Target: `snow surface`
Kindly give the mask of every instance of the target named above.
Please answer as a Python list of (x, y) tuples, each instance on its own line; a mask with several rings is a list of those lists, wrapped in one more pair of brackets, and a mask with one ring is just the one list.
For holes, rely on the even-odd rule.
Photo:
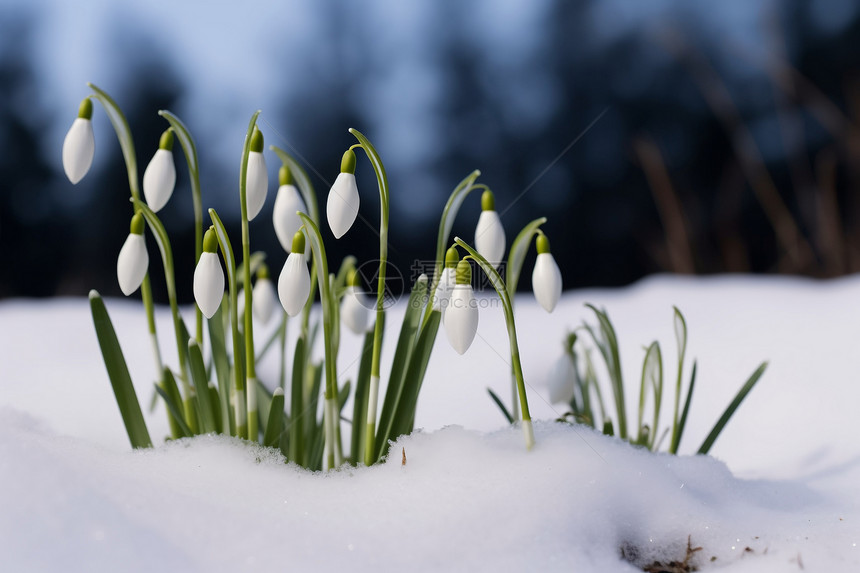
[[(86, 299), (0, 301), (0, 554), (7, 571), (268, 571), (307, 568), (370, 571), (636, 571), (620, 558), (622, 548), (640, 564), (684, 559), (688, 535), (704, 571), (860, 571), (857, 495), (860, 491), (860, 419), (857, 415), (860, 325), (860, 276), (825, 282), (798, 279), (737, 277), (697, 278), (656, 277), (625, 289), (568, 292), (552, 315), (546, 315), (529, 296), (517, 298), (518, 330), (533, 417), (536, 421), (536, 449), (525, 452), (521, 431), (506, 426), (485, 392), (488, 385), (507, 400), (510, 391), (502, 310), (487, 298), (475, 344), (463, 358), (455, 354), (441, 331), (419, 402), (417, 425), (424, 430), (398, 440), (391, 464), (316, 475), (286, 464), (277, 454), (225, 437), (206, 436), (131, 452), (100, 356)], [(606, 307), (618, 331), (632, 417), (645, 345), (660, 339), (669, 381), (673, 378), (672, 304), (684, 311), (689, 329), (688, 358), (698, 358), (699, 373), (682, 453), (693, 453), (739, 387), (762, 360), (771, 361), (767, 372), (711, 450), (714, 457), (653, 455), (583, 428), (549, 422), (560, 413), (545, 402), (545, 380), (560, 352), (562, 335), (590, 316), (584, 301)], [(109, 300), (108, 305), (142, 402), (147, 404), (154, 372), (142, 309), (135, 301)], [(341, 378), (354, 376), (359, 338), (344, 330), (338, 371)], [(168, 312), (161, 308), (158, 321), (165, 361), (176, 363)], [(145, 417), (154, 438), (166, 434), (166, 417), (160, 408)], [(278, 362), (270, 357), (258, 368), (262, 379), (274, 381)], [(388, 331), (382, 361), (388, 364), (397, 336)], [(403, 308), (395, 308), (388, 324), (395, 325)]]

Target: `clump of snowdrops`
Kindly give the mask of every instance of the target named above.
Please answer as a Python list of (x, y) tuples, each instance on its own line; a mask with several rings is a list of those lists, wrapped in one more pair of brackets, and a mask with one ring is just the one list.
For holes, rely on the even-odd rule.
[[(681, 407), (687, 346), (687, 323), (681, 311), (674, 307), (673, 322), (677, 355), (671, 422), (669, 427), (660, 432), (659, 424), (665, 391), (670, 384), (664, 383), (664, 365), (660, 342), (654, 341), (646, 347), (641, 371), (636, 426), (631, 428), (627, 415), (618, 339), (615, 329), (606, 311), (587, 304), (595, 316), (597, 324), (583, 323), (582, 327), (567, 335), (563, 344), (564, 352), (555, 365), (549, 380), (549, 397), (551, 402), (566, 405), (569, 409), (560, 420), (590, 425), (609, 435), (615, 435), (636, 445), (657, 452), (663, 445), (668, 453), (677, 454), (688, 416), (696, 380), (697, 362), (693, 361), (685, 398)], [(698, 449), (698, 454), (707, 454), (731, 417), (764, 373), (768, 362), (762, 362), (741, 387)], [(597, 370), (605, 371), (615, 407), (614, 420), (611, 407), (604, 399)], [(594, 347), (603, 364), (602, 368), (596, 366), (593, 356)], [(645, 410), (650, 398), (651, 420), (647, 419)]]
[[(512, 411), (518, 412), (527, 448), (535, 445), (519, 354), (512, 298), (532, 241), (538, 252), (533, 274), (535, 298), (549, 312), (555, 307), (562, 289), (561, 276), (539, 218), (523, 228), (511, 245), (503, 279), (499, 271), (507, 244), (492, 190), (476, 181), (481, 172), (474, 171), (456, 186), (442, 211), (431, 278), (422, 274), (413, 284), (379, 412), (381, 347), (385, 326), (385, 292), (388, 239), (389, 187), (382, 160), (370, 141), (357, 130), (349, 129), (357, 142), (344, 152), (339, 172), (327, 196), (326, 220), (335, 240), (351, 230), (359, 211), (360, 199), (355, 177), (357, 149), (363, 151), (375, 172), (380, 197), (379, 244), (376, 299), (364, 295), (355, 257), (346, 257), (335, 274), (327, 259), (315, 189), (301, 165), (286, 151), (270, 146), (281, 164), (271, 224), (287, 257), (276, 283), (262, 253), (251, 252), (251, 225), (266, 202), (269, 187), (263, 135), (257, 124), (258, 111), (251, 116), (241, 155), (237, 196), (241, 214), (241, 253), (235, 246), (215, 209), (208, 209), (209, 224), (205, 225), (196, 145), (183, 121), (166, 109), (158, 112), (168, 125), (143, 175), (141, 197), (135, 147), (127, 121), (119, 106), (106, 92), (89, 83), (92, 93), (84, 99), (63, 144), (63, 166), (72, 184), (81, 180), (90, 168), (95, 148), (92, 126), (93, 100), (102, 105), (118, 137), (127, 169), (132, 208), (129, 235), (119, 251), (116, 277), (126, 297), (140, 291), (157, 373), (154, 389), (165, 405), (172, 439), (207, 433), (227, 434), (280, 449), (287, 460), (311, 469), (336, 468), (345, 463), (371, 465), (386, 458), (390, 441), (413, 430), (418, 397), (442, 318), (448, 340), (457, 352), (464, 355), (475, 337), (479, 316), (472, 286), (473, 267), (484, 273), (501, 301), (509, 336), (514, 387)], [(174, 143), (179, 141), (189, 173), (194, 208), (196, 264), (192, 278), (196, 306), (193, 333), (180, 315), (176, 293), (177, 276), (170, 239), (157, 214), (171, 198), (176, 179)], [(153, 445), (119, 342), (101, 296), (90, 291), (91, 310), (106, 369), (132, 446), (137, 449)], [(158, 245), (172, 317), (179, 364), (171, 366), (162, 361), (148, 270), (150, 258), (144, 237), (147, 227)], [(335, 368), (342, 324), (363, 338), (363, 351), (353, 381), (341, 378)], [(448, 243), (454, 220), (467, 195), (478, 189), (483, 191), (473, 247), (458, 237)], [(255, 366), (272, 347), (280, 350), (280, 375), (273, 385), (262, 382)], [(265, 323), (277, 317), (281, 321), (272, 338), (258, 345), (254, 337), (254, 320)], [(287, 322), (300, 319), (299, 335), (292, 345), (292, 371), (287, 369)], [(321, 326), (324, 359), (315, 361), (312, 353)], [(348, 445), (341, 434), (341, 419), (349, 420), (351, 429)], [(350, 394), (354, 398), (351, 417), (342, 412)], [(254, 232), (269, 232), (267, 222), (256, 222)], [(321, 312), (313, 311), (318, 296)]]

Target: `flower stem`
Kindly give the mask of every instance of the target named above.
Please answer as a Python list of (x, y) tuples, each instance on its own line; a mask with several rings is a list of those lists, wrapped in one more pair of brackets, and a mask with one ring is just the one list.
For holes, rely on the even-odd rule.
[(228, 276), (228, 283), (230, 306), (230, 313), (234, 363), (233, 367), (235, 396), (234, 411), (236, 435), (244, 438), (247, 434), (246, 412), (245, 405), (245, 389), (241, 361), (242, 352), (238, 324), (238, 302), (235, 257), (226, 229), (221, 220), (214, 209), (210, 208), (209, 215), (215, 229)]
[(527, 449), (531, 449), (535, 443), (531, 419), (529, 411), (525, 386), (518, 346), (515, 322), (512, 303), (503, 279), (492, 265), (474, 249), (458, 237), (455, 237), (454, 242), (468, 252), (471, 257), (482, 269), (487, 276), (502, 302), (509, 340), (513, 371), (516, 379), (518, 395), (521, 409), (522, 425)]
[(247, 171), (251, 140), (260, 110), (252, 115), (244, 143), (240, 172), (240, 180), (239, 184), (241, 213), (243, 260), (243, 266), (245, 303), (244, 324), (246, 381), (248, 420), (247, 440), (258, 441), (257, 396), (254, 346), (253, 335), (252, 291), (251, 284), (249, 224), (247, 202)]
[[(103, 107), (114, 129), (119, 141), (126, 166), (130, 192), (132, 200), (139, 200), (140, 195), (136, 154), (130, 128), (126, 118), (117, 103), (105, 92), (91, 83), (86, 84), (94, 93), (91, 97), (97, 100)], [(160, 355), (154, 314), (154, 306), (149, 275), (147, 272), (140, 287), (142, 300), (145, 310), (150, 338), (154, 341), (153, 345), (157, 376), (160, 382), (164, 381), (163, 368), (163, 363)]]
[[(195, 227), (195, 264), (199, 261), (202, 251), (203, 232), (202, 197), (199, 173), (199, 165), (195, 142), (187, 128), (179, 118), (167, 110), (160, 110), (158, 114), (167, 120), (180, 142), (186, 159), (191, 187)], [(196, 307), (196, 327), (195, 332), (198, 343), (203, 344), (203, 314), (199, 307)]]
[(375, 450), (376, 413), (378, 398), (378, 391), (380, 376), (380, 360), (383, 332), (385, 283), (388, 245), (389, 191), (387, 176), (381, 158), (369, 140), (357, 130), (350, 128), (350, 132), (360, 143), (351, 147), (359, 147), (365, 152), (373, 167), (377, 180), (380, 197), (379, 258), (376, 311), (371, 366), (370, 388), (366, 426), (365, 464), (369, 466), (376, 460)]
[(187, 349), (188, 341), (185, 337), (185, 328), (179, 313), (176, 292), (174, 264), (171, 246), (165, 229), (156, 214), (144, 203), (138, 199), (134, 199), (135, 207), (142, 213), (155, 237), (161, 253), (169, 302), (173, 319), (180, 367), (180, 378), (183, 383), (186, 421), (192, 429), (196, 431), (196, 412), (194, 408), (195, 392), (190, 382), (190, 374), (187, 368)]
[(333, 335), (335, 326), (334, 322), (336, 315), (332, 306), (334, 299), (331, 295), (328, 274), (328, 268), (324, 245), (318, 227), (307, 214), (299, 212), (308, 236), (315, 260), (319, 261), (320, 268), (317, 277), (320, 293), (323, 318), (324, 352), (325, 373), (326, 377), (325, 392), (324, 424), (325, 436), (325, 454), (326, 464), (329, 469), (339, 467), (342, 462), (340, 454), (336, 446), (338, 417), (337, 400), (337, 379)]

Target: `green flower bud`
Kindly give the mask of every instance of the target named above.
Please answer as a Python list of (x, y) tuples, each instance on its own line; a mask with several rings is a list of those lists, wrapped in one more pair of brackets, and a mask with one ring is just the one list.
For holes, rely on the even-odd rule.
[(293, 184), (293, 177), (290, 168), (285, 164), (280, 167), (279, 172), (279, 186), (288, 185)]
[(295, 233), (293, 237), (291, 253), (296, 253), (303, 254), (305, 251), (305, 238), (303, 232), (300, 230)]
[(482, 211), (495, 211), (495, 200), (493, 192), (489, 190), (485, 190), (482, 195), (481, 199)]
[(538, 254), (550, 253), (550, 244), (548, 238), (543, 234), (539, 234), (536, 239), (536, 248)]
[(350, 149), (344, 152), (342, 159), (341, 168), (341, 172), (344, 173), (354, 174), (356, 166), (356, 157), (354, 152)]
[(270, 272), (268, 266), (263, 262), (259, 267), (256, 274), (258, 279), (266, 279), (270, 278)]
[(131, 218), (130, 229), (130, 233), (137, 235), (142, 235), (144, 231), (145, 221), (142, 212), (138, 212)]
[(210, 226), (210, 227), (206, 232), (204, 236), (203, 243), (203, 251), (207, 253), (216, 253), (218, 246), (218, 241), (214, 226)]
[(452, 246), (446, 251), (445, 260), (445, 268), (456, 268), (460, 259), (459, 258), (459, 253), (456, 247)]
[(464, 259), (460, 261), (457, 265), (456, 272), (456, 284), (461, 285), (467, 285), (471, 284), (471, 267), (470, 262)]
[(172, 152), (174, 140), (174, 135), (171, 127), (163, 132), (160, 138), (159, 149), (167, 150)]
[(93, 105), (91, 99), (88, 97), (83, 99), (79, 107), (78, 118), (90, 120), (92, 118), (93, 110)]
[(262, 132), (255, 126), (253, 133), (251, 137), (250, 146), (250, 151), (260, 153), (263, 151), (264, 144), (264, 140)]

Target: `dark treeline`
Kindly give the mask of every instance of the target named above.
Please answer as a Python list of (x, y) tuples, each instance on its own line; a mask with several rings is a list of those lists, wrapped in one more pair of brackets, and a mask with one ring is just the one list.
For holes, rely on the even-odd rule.
[[(700, 33), (695, 23), (681, 20), (601, 42), (581, 17), (590, 2), (557, 2), (541, 24), (540, 46), (508, 73), (487, 61), (486, 47), (475, 43), (471, 29), (457, 21), (457, 3), (439, 3), (439, 20), (450, 23), (435, 36), (432, 58), (442, 102), (425, 112), (432, 120), (436, 137), (428, 140), (425, 160), (406, 166), (387, 163), (392, 188), (391, 261), (409, 278), (414, 261), (432, 258), (439, 212), (453, 185), (477, 167), (494, 190), (510, 241), (529, 220), (542, 215), (567, 287), (626, 285), (651, 273), (779, 272), (825, 277), (860, 271), (860, 203), (860, 140), (857, 129), (860, 100), (860, 19), (827, 36), (808, 22), (806, 1), (785, 2), (762, 40), (768, 46), (753, 57), (744, 48)], [(72, 122), (67, 112), (25, 113), (25, 105), (41, 87), (29, 61), (33, 39), (27, 19), (3, 19), (0, 28), (0, 246), (3, 257), (0, 297), (83, 295), (91, 288), (116, 296), (115, 261), (129, 226), (128, 183), (120, 152), (114, 141), (99, 142), (94, 171), (74, 188), (43, 154), (61, 152), (39, 141), (48, 124)], [(353, 95), (374, 79), (380, 56), (343, 55), (369, 45), (366, 38), (333, 12), (330, 25), (345, 43), (308, 62), (301, 88), (279, 109), (267, 111), (267, 120), (282, 127), (307, 161), (322, 206), (345, 147), (350, 144), (345, 127), (358, 126), (372, 139), (385, 126)], [(141, 175), (165, 125), (154, 113), (161, 108), (175, 109), (188, 87), (162, 52), (133, 49), (125, 42), (128, 64), (121, 78), (122, 104), (135, 134)], [(177, 151), (178, 189), (162, 215), (175, 247), (180, 299), (190, 303), (194, 237), (184, 161)], [(276, 186), (273, 180), (265, 209), (252, 226), (255, 248), (269, 253), (271, 266), (279, 268), (285, 258), (269, 225)], [(328, 241), (333, 261), (353, 253), (363, 262), (376, 257), (376, 235), (359, 225), (341, 242)], [(238, 161), (213, 156), (201, 145), (203, 188), (230, 191)], [(379, 219), (372, 172), (362, 157), (359, 164), (363, 216), (373, 224)], [(454, 231), (470, 241), (479, 208), (477, 198), (463, 207)], [(152, 284), (164, 284), (155, 243), (150, 246)], [(383, 142), (422, 145), (421, 134), (404, 132)], [(234, 212), (225, 214), (238, 238), (238, 198)], [(156, 298), (164, 302), (163, 288), (155, 288)], [(530, 288), (526, 271), (520, 288)], [(345, 134), (332, 143), (331, 134)]]

